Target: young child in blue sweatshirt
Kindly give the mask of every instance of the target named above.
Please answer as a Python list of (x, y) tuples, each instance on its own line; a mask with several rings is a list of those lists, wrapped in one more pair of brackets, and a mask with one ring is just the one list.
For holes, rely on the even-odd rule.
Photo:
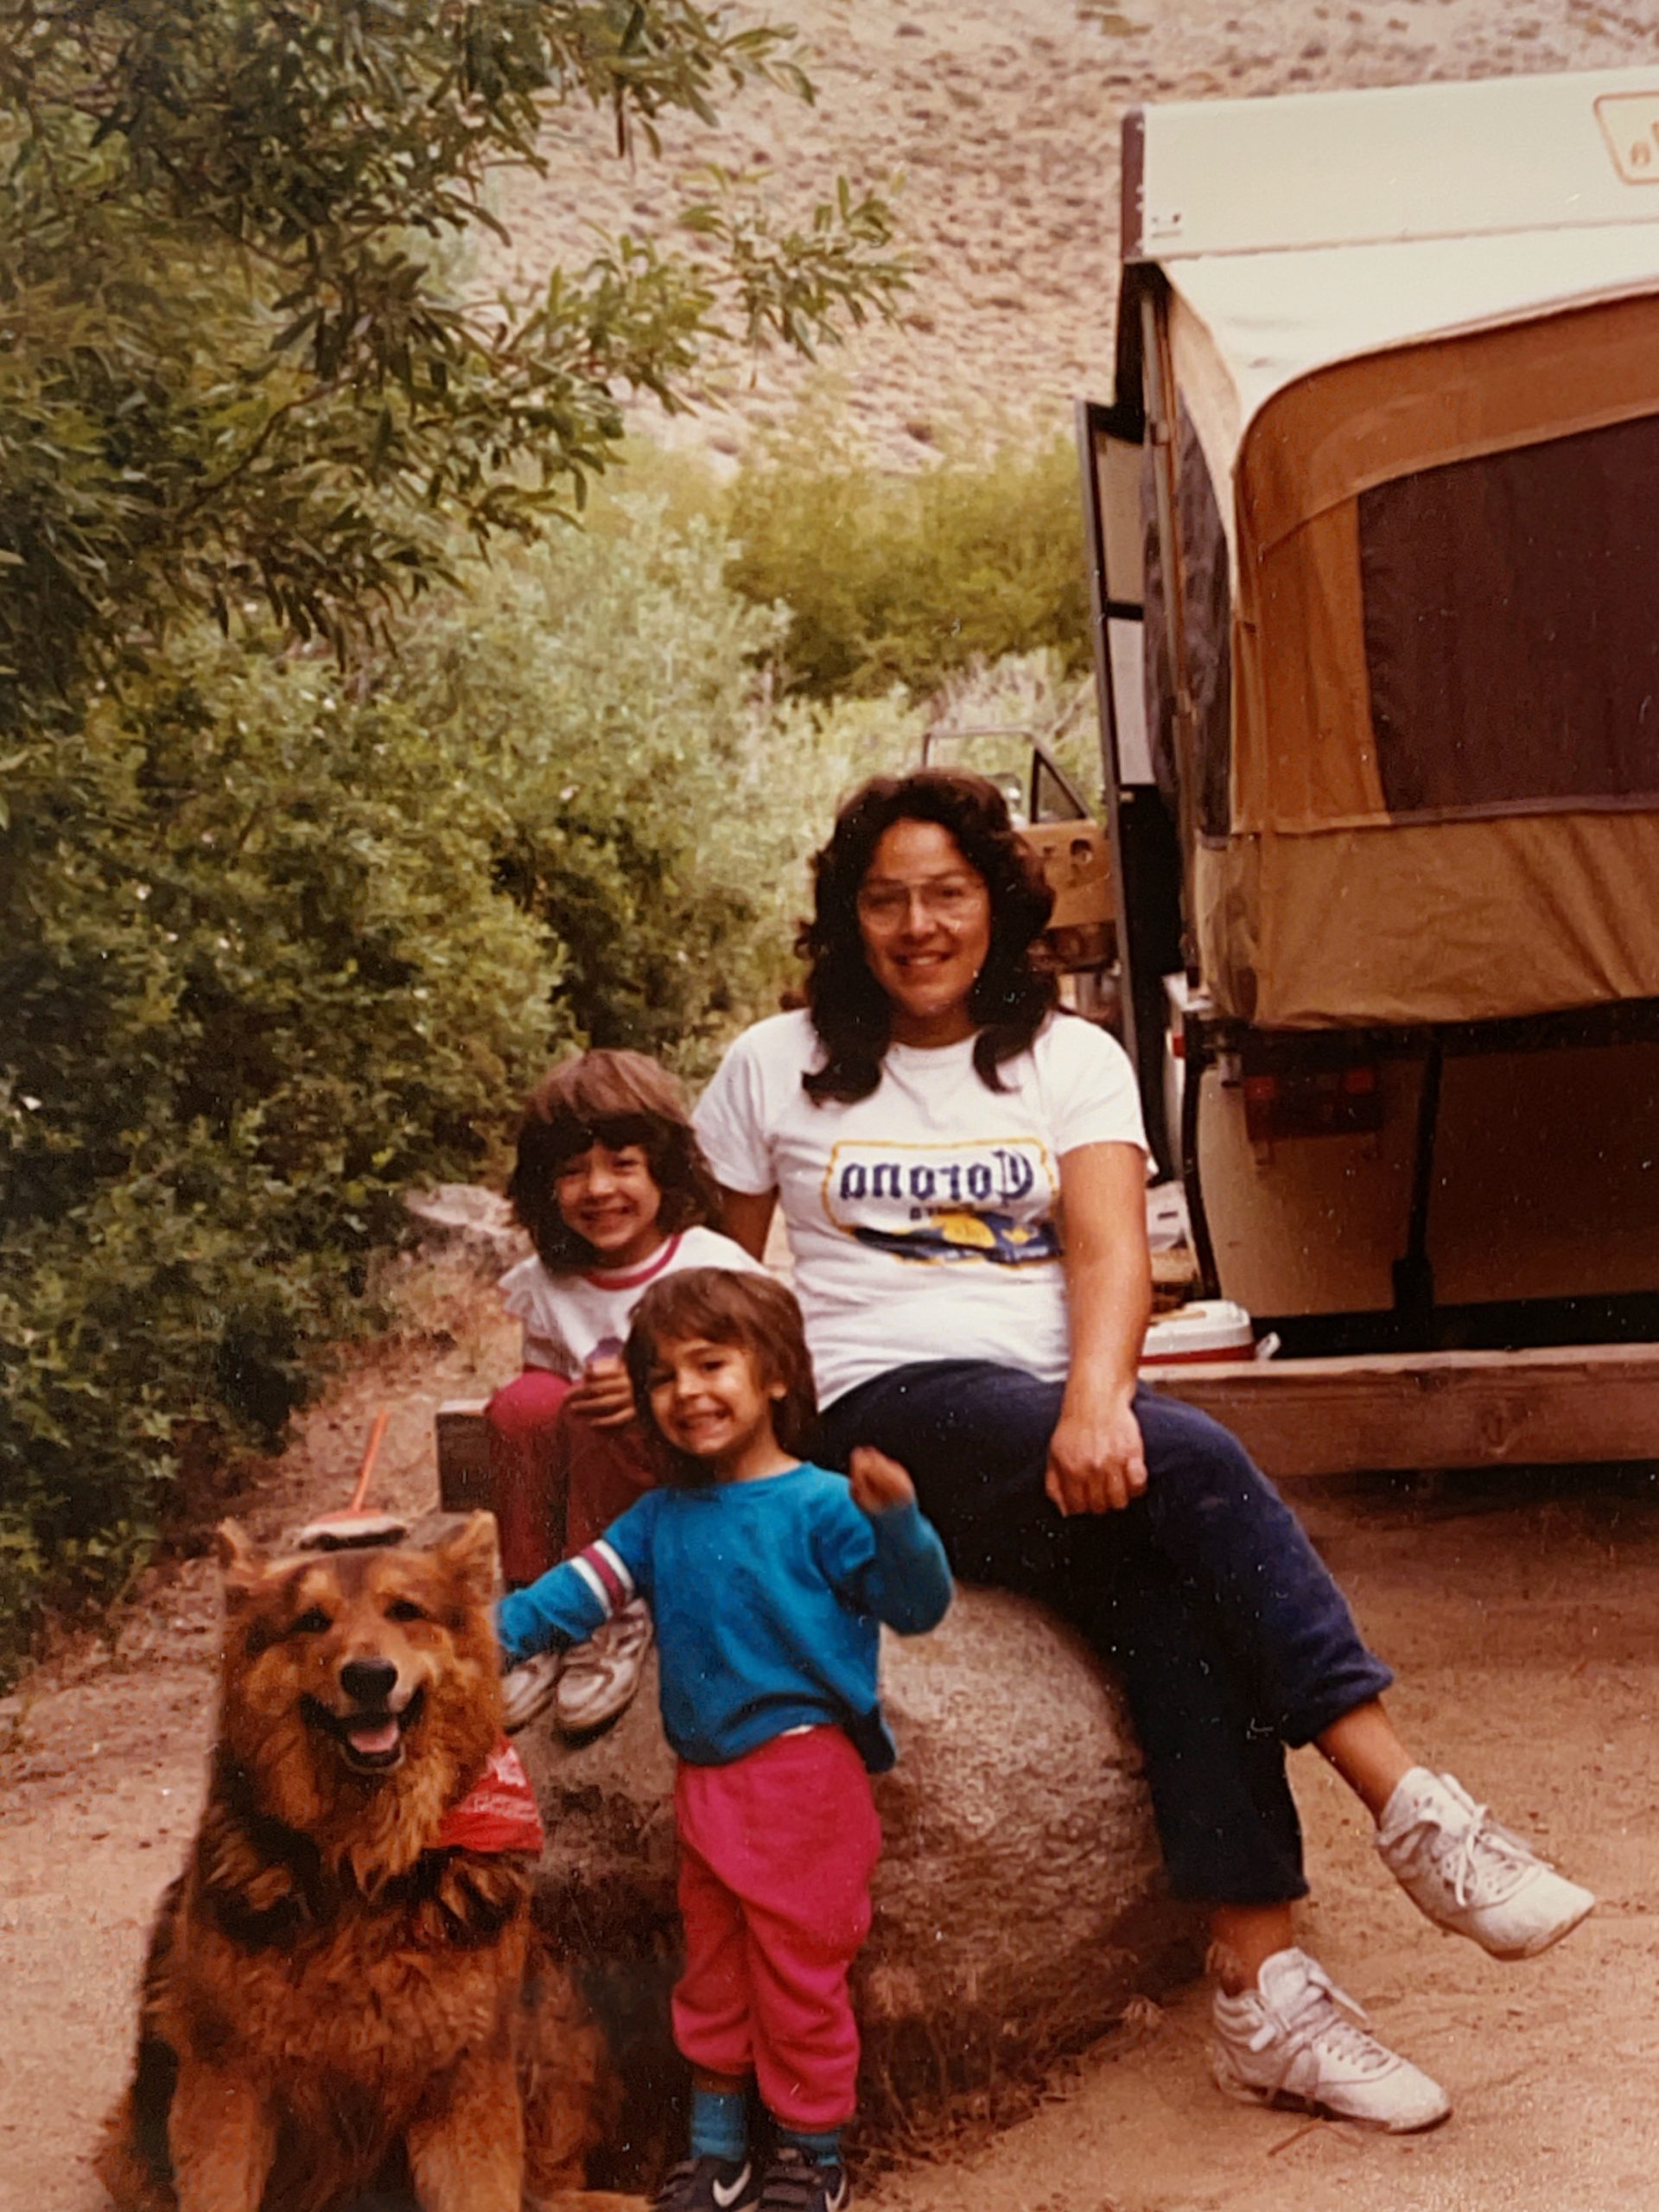
[[(653, 1283), (635, 1313), (626, 1355), (640, 1414), (670, 1448), (671, 1481), (645, 1495), (582, 1553), (500, 1602), (496, 1620), (505, 1662), (582, 1641), (638, 1594), (648, 1604), (657, 1629), (664, 1731), (679, 1758), (675, 1799), (687, 1961), (672, 2003), (675, 2043), (694, 2069), (690, 2156), (665, 2177), (656, 2212), (840, 2212), (851, 2201), (839, 2140), (854, 2108), (859, 2043), (847, 1986), (849, 1967), (870, 1927), (869, 1881), (881, 1840), (867, 1777), (895, 1759), (878, 1696), (879, 1623), (913, 1634), (936, 1626), (950, 1603), (950, 1577), (940, 1540), (919, 1513), (907, 1473), (877, 1451), (855, 1452), (846, 1479), (799, 1459), (817, 1414), (810, 1368), (794, 1297), (770, 1277), (702, 1268)], [(759, 2176), (747, 2157), (747, 2091), (752, 2078), (775, 2124), (776, 2153)]]

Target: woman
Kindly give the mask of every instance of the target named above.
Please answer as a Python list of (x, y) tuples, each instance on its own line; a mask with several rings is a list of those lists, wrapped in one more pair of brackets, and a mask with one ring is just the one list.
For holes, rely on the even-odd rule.
[(1143, 1199), (1147, 1152), (1132, 1071), (1109, 1037), (1057, 1009), (1055, 983), (1033, 956), (1052, 900), (995, 787), (973, 775), (926, 770), (867, 784), (847, 802), (815, 864), (815, 912), (798, 942), (808, 966), (805, 1010), (762, 1021), (736, 1040), (696, 1112), (697, 1133), (725, 1195), (727, 1230), (758, 1256), (781, 1198), (824, 1413), (816, 1456), (833, 1466), (868, 1443), (906, 1465), (960, 1577), (1040, 1596), (1122, 1669), (1139, 1733), (1173, 1889), (1209, 1906), (1217, 1977), (1211, 2068), (1221, 2088), (1246, 2101), (1286, 2101), (1397, 2132), (1433, 2126), (1451, 2109), (1440, 2087), (1368, 2033), (1294, 1938), (1290, 1906), (1306, 1889), (1283, 1750), (1314, 1742), (1373, 1814), (1382, 1859), (1427, 1916), (1503, 1957), (1531, 1956), (1571, 1930), (1594, 1904), (1404, 1748), (1380, 1699), (1393, 1677), (1360, 1641), (1344, 1600), (1285, 1505), (1231, 1437), (1204, 1414), (1141, 1388), (1136, 1371), (1151, 1300)]

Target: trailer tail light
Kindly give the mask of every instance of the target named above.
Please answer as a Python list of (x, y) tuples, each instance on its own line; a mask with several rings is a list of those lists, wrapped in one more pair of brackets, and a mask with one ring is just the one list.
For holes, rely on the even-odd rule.
[(1378, 1064), (1353, 1056), (1353, 1047), (1336, 1039), (1267, 1038), (1258, 1033), (1246, 1040), (1240, 1056), (1240, 1079), (1249, 1141), (1257, 1146), (1286, 1140), (1330, 1135), (1373, 1135), (1381, 1128), (1382, 1102)]

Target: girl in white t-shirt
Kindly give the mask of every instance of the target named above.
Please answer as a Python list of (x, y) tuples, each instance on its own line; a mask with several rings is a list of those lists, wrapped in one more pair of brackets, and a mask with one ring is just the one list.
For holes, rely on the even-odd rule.
[[(582, 1549), (657, 1482), (656, 1448), (639, 1423), (621, 1354), (634, 1306), (651, 1281), (690, 1266), (756, 1270), (757, 1261), (707, 1224), (718, 1214), (718, 1197), (691, 1130), (686, 1103), (675, 1078), (652, 1059), (633, 1052), (597, 1049), (559, 1063), (526, 1102), (508, 1194), (536, 1252), (502, 1277), (503, 1302), (524, 1325), (523, 1373), (495, 1394), (486, 1410), (491, 1497), (498, 1523), (504, 1576), (510, 1586), (534, 1580), (559, 1560)], [(522, 1726), (550, 1701), (564, 1732), (582, 1734), (613, 1720), (634, 1694), (652, 1630), (643, 1606), (632, 1605), (559, 1662), (550, 1655), (515, 1672), (505, 1687), (509, 1726)]]

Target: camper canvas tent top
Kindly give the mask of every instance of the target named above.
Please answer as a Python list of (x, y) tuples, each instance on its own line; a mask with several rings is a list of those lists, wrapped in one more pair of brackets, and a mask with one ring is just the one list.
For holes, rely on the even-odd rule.
[(1218, 1013), (1272, 1030), (1483, 1021), (1659, 997), (1659, 67), (1652, 69), (1150, 109), (1130, 116), (1125, 135), (1124, 278), (1116, 417), (1148, 419), (1146, 511), (1161, 517), (1146, 573), (1147, 718), (1162, 779), (1179, 789), (1189, 953)]

